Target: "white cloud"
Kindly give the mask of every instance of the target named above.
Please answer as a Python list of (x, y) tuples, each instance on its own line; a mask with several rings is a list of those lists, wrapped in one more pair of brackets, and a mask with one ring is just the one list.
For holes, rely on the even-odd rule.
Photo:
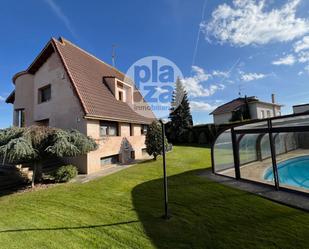
[(190, 101), (190, 106), (192, 111), (205, 111), (210, 112), (214, 110), (218, 106), (214, 106), (205, 102), (195, 101)]
[(212, 76), (222, 77), (227, 78), (229, 77), (229, 72), (219, 71), (220, 70), (215, 70), (212, 72)]
[(303, 40), (297, 41), (294, 45), (294, 51), (297, 53), (303, 50), (305, 50), (309, 49), (309, 36), (306, 36), (301, 39)]
[(309, 75), (309, 65), (307, 65), (304, 69)]
[(282, 42), (291, 41), (304, 35), (309, 32), (309, 20), (307, 19), (296, 17), (296, 10), (301, 0), (290, 0), (285, 4), (279, 8), (274, 8), (268, 11), (266, 4), (266, 0), (257, 1), (255, 0), (234, 0), (232, 6), (225, 3), (218, 6), (212, 13), (212, 20), (208, 23), (202, 23), (201, 27), (207, 39), (212, 36), (222, 43), (229, 43), (236, 46), (243, 46), (255, 44), (266, 44), (270, 42)]
[(59, 19), (63, 22), (65, 26), (74, 37), (77, 38), (77, 34), (75, 33), (74, 28), (73, 28), (69, 19), (64, 13), (59, 5), (53, 0), (44, 0), (51, 9)]
[(5, 97), (1, 96), (0, 97), (0, 102), (7, 100), (6, 99)]
[(267, 78), (267, 75), (260, 73), (248, 73), (240, 72), (240, 76), (241, 80), (248, 82), (251, 81), (265, 78), (266, 76)]
[(303, 75), (303, 71), (299, 71), (298, 73), (298, 77), (299, 76)]
[(192, 66), (193, 76), (182, 79), (182, 82), (186, 90), (190, 96), (195, 97), (211, 96), (219, 90), (222, 90), (226, 87), (222, 84), (211, 84), (206, 87), (207, 86), (204, 86), (205, 82), (208, 81), (211, 76), (211, 75), (207, 73), (201, 68), (197, 66)]
[(293, 65), (296, 61), (295, 57), (292, 55), (288, 55), (285, 57), (279, 58), (279, 59), (272, 62), (273, 65)]
[(298, 62), (303, 63), (309, 62), (309, 51), (302, 51), (298, 53)]

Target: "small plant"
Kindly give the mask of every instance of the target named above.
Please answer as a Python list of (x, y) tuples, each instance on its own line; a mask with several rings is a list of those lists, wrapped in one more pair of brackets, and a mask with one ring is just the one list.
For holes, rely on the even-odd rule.
[(63, 166), (59, 167), (54, 174), (55, 181), (58, 182), (67, 182), (77, 176), (78, 172), (76, 167), (73, 165), (67, 165)]

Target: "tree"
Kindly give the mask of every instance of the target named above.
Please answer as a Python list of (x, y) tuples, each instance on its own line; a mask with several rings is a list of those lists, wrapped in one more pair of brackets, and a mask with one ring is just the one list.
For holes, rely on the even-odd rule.
[[(146, 150), (149, 155), (153, 155), (154, 159), (155, 160), (156, 160), (158, 155), (162, 154), (163, 149), (162, 142), (162, 128), (161, 123), (157, 121), (153, 121), (150, 125), (147, 132), (146, 137), (145, 143), (146, 145)], [(164, 140), (165, 148), (169, 147), (168, 146), (168, 143), (166, 138), (164, 135)]]
[(35, 181), (40, 181), (42, 178), (42, 162), (51, 158), (73, 157), (85, 154), (97, 148), (97, 145), (93, 139), (84, 135), (76, 130), (71, 130), (67, 131), (55, 128), (35, 126), (24, 128), (16, 128), (16, 127), (0, 130), (0, 156), (3, 160), (3, 163), (20, 164), (31, 163), (33, 168), (32, 187), (34, 187)]
[(230, 122), (234, 122), (246, 120), (250, 120), (251, 118), (251, 116), (249, 106), (249, 102), (247, 96), (245, 96), (244, 101), (244, 105), (241, 106), (241, 107), (236, 110), (232, 112), (232, 116), (230, 120)]
[(170, 126), (170, 130), (172, 134), (170, 134), (171, 140), (175, 141), (179, 141), (179, 139), (185, 131), (193, 126), (192, 116), (191, 113), (190, 106), (187, 94), (180, 79), (178, 78), (175, 84), (175, 88), (171, 104), (171, 109), (169, 117), (170, 121), (171, 119)]

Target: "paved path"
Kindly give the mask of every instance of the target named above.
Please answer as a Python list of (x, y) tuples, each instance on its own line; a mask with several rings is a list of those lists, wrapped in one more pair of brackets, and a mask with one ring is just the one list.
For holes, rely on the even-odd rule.
[(85, 183), (95, 179), (109, 175), (127, 168), (131, 167), (135, 165), (139, 162), (150, 160), (151, 159), (144, 159), (146, 160), (135, 161), (134, 163), (130, 164), (122, 164), (120, 165), (118, 164), (107, 166), (101, 170), (94, 173), (88, 174), (81, 174), (79, 175), (70, 182), (72, 182)]
[(235, 188), (249, 192), (258, 195), (262, 197), (276, 202), (281, 204), (300, 209), (305, 211), (309, 211), (309, 197), (302, 194), (294, 193), (282, 190), (276, 191), (273, 186), (262, 185), (257, 183), (238, 180), (223, 176), (212, 174), (211, 170), (208, 170), (201, 174), (202, 176), (219, 183)]

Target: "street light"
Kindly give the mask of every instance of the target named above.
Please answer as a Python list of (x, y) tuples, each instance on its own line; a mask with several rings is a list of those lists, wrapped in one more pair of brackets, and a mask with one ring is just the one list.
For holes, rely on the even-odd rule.
[(163, 171), (164, 189), (164, 204), (165, 212), (162, 218), (166, 219), (170, 219), (171, 217), (168, 210), (168, 187), (167, 182), (166, 169), (165, 146), (165, 131), (164, 122), (161, 118), (160, 120), (162, 132), (162, 148), (163, 166)]

